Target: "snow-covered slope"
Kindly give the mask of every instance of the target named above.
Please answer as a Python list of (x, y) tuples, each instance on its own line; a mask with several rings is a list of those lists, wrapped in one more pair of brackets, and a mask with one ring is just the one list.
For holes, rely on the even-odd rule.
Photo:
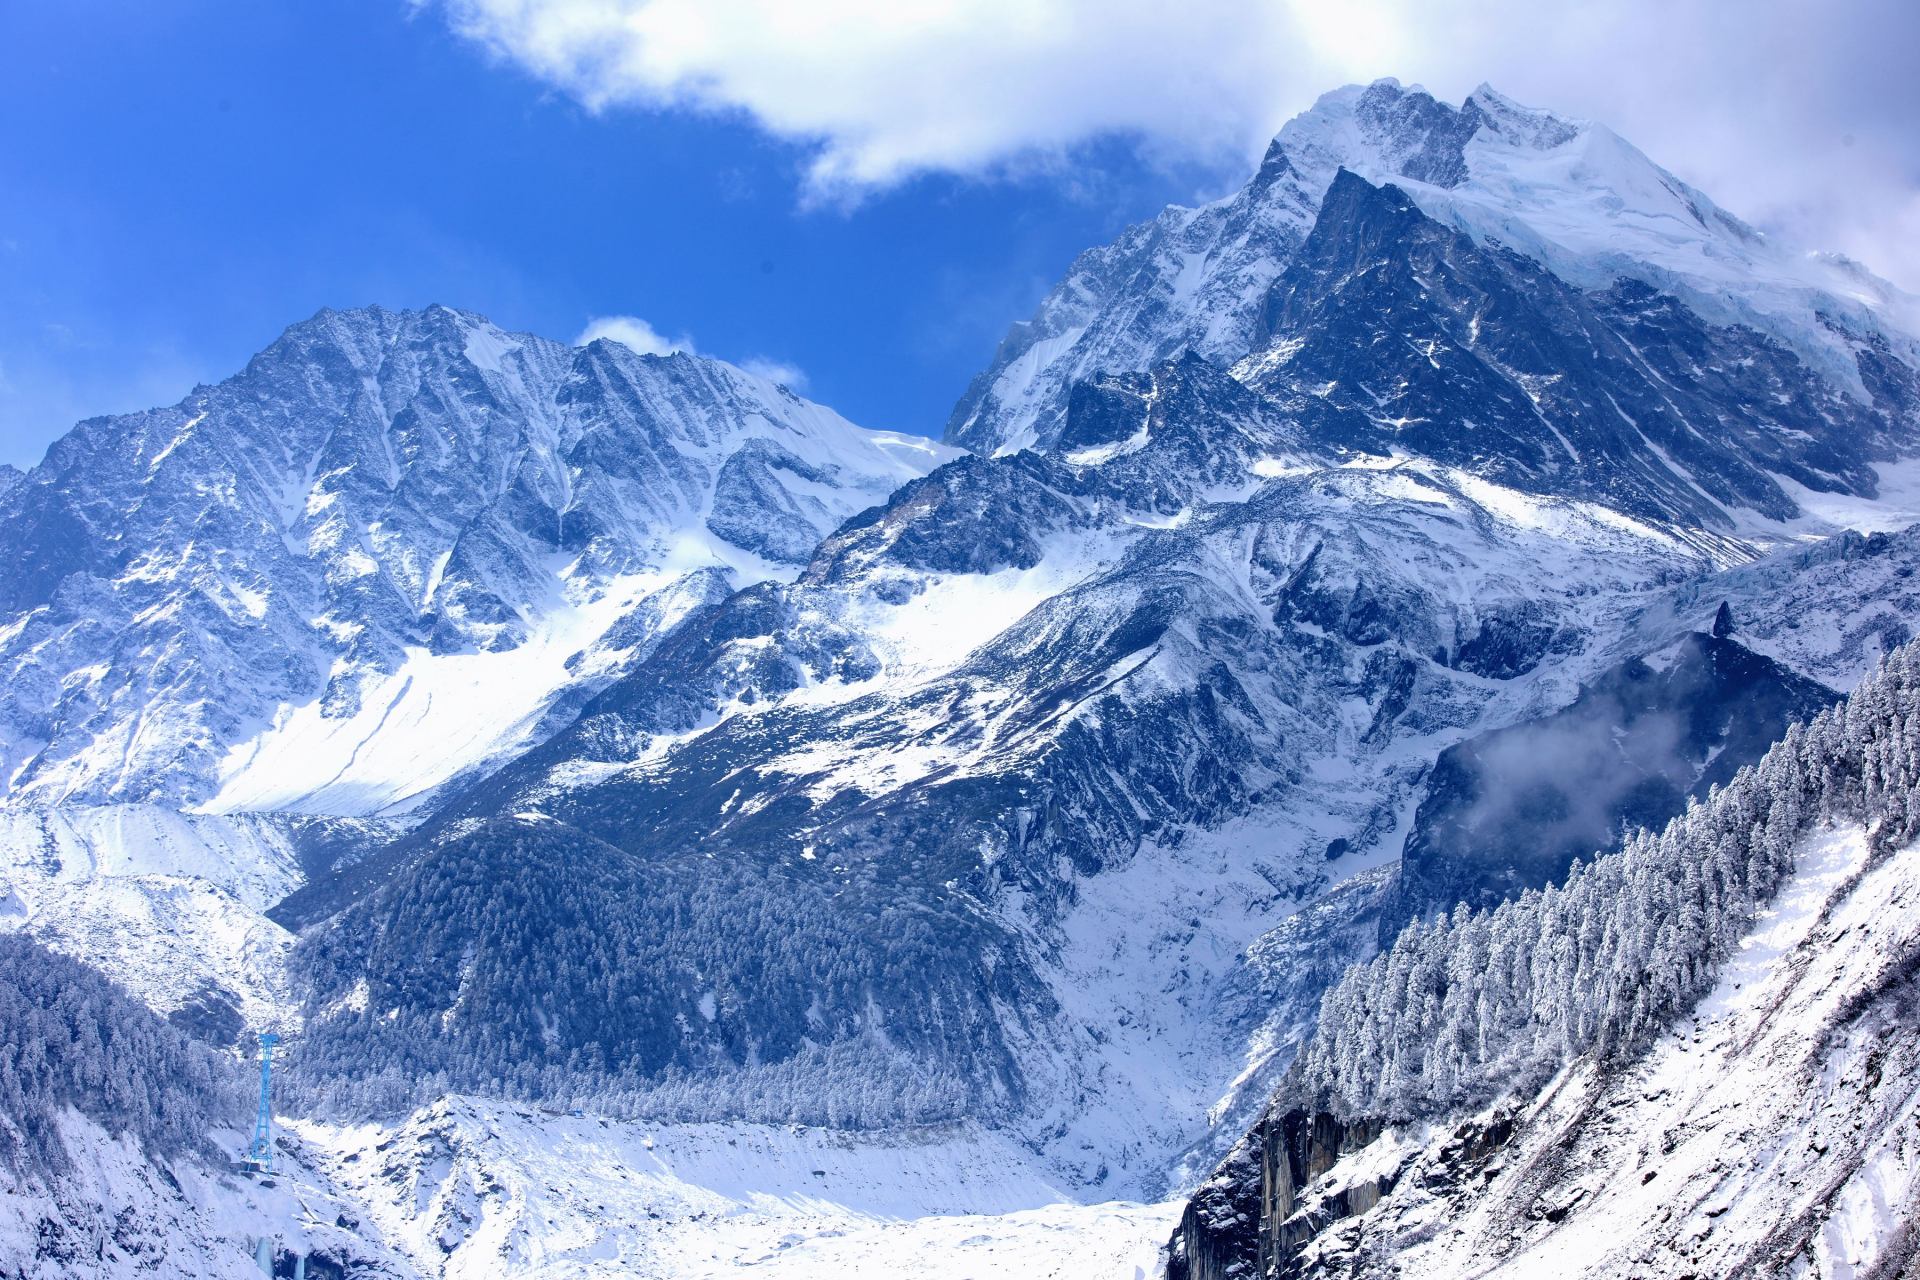
[(1458, 910), (1405, 928), (1380, 955), (1343, 975), (1323, 1000), (1310, 1038), (1265, 1112), (1193, 1196), (1171, 1243), (1168, 1273), (1177, 1280), (1425, 1275), (1904, 1275), (1913, 1260), (1920, 1064), (1912, 1034), (1920, 942), (1911, 907), (1920, 887), (1920, 785), (1914, 714), (1920, 703), (1920, 644), (1895, 649), (1845, 701), (1822, 711), (1668, 824), (1489, 911)]
[(606, 340), (575, 350), (439, 306), (422, 312), (328, 311), (293, 327), (231, 380), (197, 390), (176, 407), (82, 423), (0, 499), (0, 770), (7, 796), (41, 803), (108, 800), (359, 814), (416, 806), (447, 780), (532, 744), (693, 611), (742, 583), (790, 574), (825, 532), (949, 455), (923, 440), (861, 430), (781, 387), (719, 362), (683, 355), (648, 357)]
[[(291, 1276), (296, 1255), (309, 1257), (309, 1276), (348, 1274), (366, 1280), (415, 1280), (427, 1274), (361, 1222), (363, 1209), (336, 1192), (310, 1168), (298, 1144), (282, 1142), (277, 1175), (271, 1186), (235, 1174), (216, 1161), (150, 1159), (128, 1136), (114, 1137), (85, 1117), (69, 1111), (58, 1120), (61, 1139), (74, 1157), (72, 1166), (52, 1178), (0, 1170), (0, 1273), (21, 1280), (122, 1280), (129, 1276), (190, 1276), (200, 1280), (259, 1280), (258, 1242), (265, 1237), (281, 1273)], [(209, 1136), (228, 1150), (241, 1151), (246, 1136), (238, 1129), (223, 1129)]]
[(1308, 1195), (1324, 1195), (1353, 1182), (1389, 1179), (1396, 1187), (1377, 1208), (1320, 1236), (1296, 1265), (1297, 1275), (1590, 1278), (1654, 1275), (1855, 1277), (1904, 1274), (1920, 1246), (1920, 1042), (1912, 1035), (1920, 957), (1920, 846), (1871, 860), (1864, 830), (1844, 827), (1818, 833), (1801, 850), (1799, 869), (1748, 935), (1711, 994), (1628, 1072), (1606, 1072), (1585, 1061), (1498, 1122), (1513, 1126), (1508, 1143), (1465, 1166), (1444, 1132), (1392, 1133), (1333, 1166)]
[(267, 916), (269, 910), (313, 874), (323, 874), (397, 835), (397, 828), (367, 821), (294, 818), (277, 814), (193, 815), (151, 805), (0, 807), (0, 929), (20, 929), (105, 973), (154, 1009), (214, 1043), (233, 1044), (246, 1027), (291, 1029), (292, 1007), (284, 964), (294, 936)]

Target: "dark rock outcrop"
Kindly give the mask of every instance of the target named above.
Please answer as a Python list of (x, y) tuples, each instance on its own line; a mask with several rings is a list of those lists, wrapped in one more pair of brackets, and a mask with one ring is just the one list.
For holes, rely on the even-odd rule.
[(1382, 1134), (1379, 1122), (1363, 1119), (1344, 1121), (1330, 1114), (1297, 1109), (1268, 1113), (1195, 1193), (1169, 1245), (1168, 1280), (1249, 1280), (1287, 1274), (1287, 1265), (1327, 1224), (1367, 1211), (1395, 1186), (1394, 1172), (1309, 1197), (1309, 1187), (1343, 1157), (1370, 1144)]

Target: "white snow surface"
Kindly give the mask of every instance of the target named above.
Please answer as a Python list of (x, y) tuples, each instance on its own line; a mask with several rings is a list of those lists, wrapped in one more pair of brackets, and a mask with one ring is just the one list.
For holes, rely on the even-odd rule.
[(1790, 528), (1792, 533), (1806, 540), (1849, 529), (1867, 533), (1896, 531), (1920, 522), (1920, 457), (1881, 462), (1875, 466), (1878, 494), (1872, 499), (1811, 490), (1787, 477), (1775, 477), (1804, 515)]
[[(556, 693), (577, 680), (612, 674), (626, 654), (596, 645), (609, 628), (643, 604), (660, 605), (659, 631), (668, 630), (701, 602), (683, 575), (667, 570), (624, 576), (579, 604), (558, 604), (537, 622), (529, 639), (513, 649), (442, 654), (411, 646), (397, 671), (369, 676), (359, 708), (349, 716), (329, 716), (320, 699), (297, 705), (282, 704), (261, 732), (232, 746), (221, 766), (220, 789), (202, 808), (211, 813), (262, 810), (310, 813), (402, 813), (424, 801), (452, 777), (531, 746)], [(706, 535), (690, 534), (673, 548), (673, 559), (734, 572), (764, 570), (755, 558)]]
[[(1124, 865), (1089, 879), (1060, 929), (1051, 986), (1080, 1035), (1060, 1052), (1056, 1074), (1075, 1086), (1056, 1090), (1054, 1108), (1029, 1126), (1045, 1134), (1041, 1150), (1081, 1186), (1111, 1188), (1117, 1194), (1150, 1197), (1177, 1193), (1210, 1171), (1210, 1164), (1243, 1129), (1243, 1114), (1264, 1104), (1273, 1056), (1293, 1049), (1257, 1032), (1242, 1042), (1221, 1017), (1227, 991), (1259, 939), (1330, 887), (1370, 869), (1378, 859), (1350, 859), (1328, 873), (1318, 852), (1356, 816), (1358, 794), (1381, 781), (1356, 775), (1351, 787), (1315, 792), (1326, 808), (1272, 812), (1213, 831), (1192, 833), (1172, 848), (1145, 847)], [(1191, 1146), (1199, 1153), (1169, 1167), (1171, 1156)]]

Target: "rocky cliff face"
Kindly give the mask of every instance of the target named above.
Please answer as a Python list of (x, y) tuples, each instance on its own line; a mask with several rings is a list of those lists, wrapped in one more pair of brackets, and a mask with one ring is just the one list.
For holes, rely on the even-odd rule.
[(1877, 482), (1871, 463), (1893, 456), (1920, 407), (1920, 381), (1909, 370), (1862, 401), (1818, 373), (1783, 342), (1746, 326), (1714, 325), (1674, 295), (1629, 278), (1590, 292), (1557, 276), (1542, 262), (1436, 221), (1396, 187), (1372, 185), (1343, 169), (1328, 189), (1313, 231), (1268, 295), (1263, 319), (1268, 341), (1235, 370), (1253, 386), (1293, 395), (1315, 394), (1351, 410), (1364, 429), (1343, 443), (1381, 453), (1400, 451), (1436, 458), (1529, 491), (1596, 498), (1635, 515), (1730, 528), (1737, 510), (1786, 521), (1800, 514), (1789, 489), (1872, 494)]
[(1367, 1120), (1347, 1122), (1327, 1113), (1295, 1109), (1265, 1117), (1191, 1198), (1169, 1248), (1167, 1280), (1248, 1280), (1282, 1274), (1301, 1248), (1327, 1224), (1368, 1211), (1394, 1186), (1396, 1170), (1350, 1182), (1297, 1216), (1308, 1190), (1343, 1159), (1379, 1139), (1382, 1126)]

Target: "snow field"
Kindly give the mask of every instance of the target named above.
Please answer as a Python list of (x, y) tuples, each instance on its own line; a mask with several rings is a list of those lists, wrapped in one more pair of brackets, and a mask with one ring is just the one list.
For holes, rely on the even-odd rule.
[(1136, 1280), (1154, 1274), (1156, 1254), (1178, 1212), (1177, 1205), (1082, 1204), (1026, 1150), (1006, 1136), (969, 1124), (902, 1133), (861, 1133), (739, 1124), (665, 1125), (548, 1113), (466, 1098), (449, 1098), (416, 1114), (396, 1130), (296, 1125), (336, 1184), (363, 1202), (384, 1235), (446, 1280), (523, 1277), (551, 1280), (621, 1276), (685, 1280), (753, 1275), (790, 1278), (1071, 1276), (1094, 1280)]

